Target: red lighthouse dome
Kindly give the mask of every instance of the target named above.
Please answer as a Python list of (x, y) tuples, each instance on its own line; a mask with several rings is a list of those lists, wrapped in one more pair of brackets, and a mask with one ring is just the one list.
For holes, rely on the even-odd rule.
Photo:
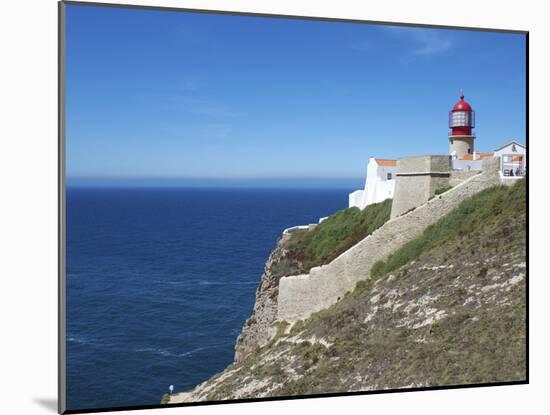
[(464, 95), (461, 95), (460, 99), (453, 107), (449, 114), (449, 127), (451, 130), (451, 136), (472, 136), (472, 130), (475, 126), (475, 114), (470, 104), (464, 100)]
[(452, 111), (472, 111), (472, 109), (469, 103), (464, 100), (464, 95), (460, 95), (460, 100), (453, 106)]

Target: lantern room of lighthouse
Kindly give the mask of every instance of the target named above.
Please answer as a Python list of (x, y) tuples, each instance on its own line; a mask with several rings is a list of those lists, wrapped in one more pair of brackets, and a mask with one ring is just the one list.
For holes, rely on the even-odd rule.
[(449, 113), (449, 127), (451, 131), (449, 136), (450, 150), (450, 155), (454, 158), (460, 158), (468, 154), (472, 154), (474, 151), (474, 144), (475, 136), (472, 131), (475, 126), (475, 114), (471, 106), (464, 99), (464, 95), (462, 94), (459, 101), (455, 104)]

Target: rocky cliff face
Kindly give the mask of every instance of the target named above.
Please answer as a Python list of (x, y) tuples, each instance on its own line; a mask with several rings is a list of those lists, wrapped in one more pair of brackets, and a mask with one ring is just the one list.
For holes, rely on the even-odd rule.
[(287, 275), (294, 275), (302, 272), (302, 264), (291, 255), (290, 251), (286, 249), (286, 245), (290, 237), (290, 234), (284, 234), (278, 239), (276, 248), (272, 252), (265, 265), (264, 272), (262, 276), (256, 292), (256, 300), (252, 316), (246, 321), (240, 335), (238, 336), (235, 348), (235, 362), (239, 363), (250, 354), (266, 344), (271, 337), (275, 334), (273, 323), (275, 322), (277, 314), (277, 301), (279, 282), (280, 278)]
[[(513, 191), (497, 190), (484, 199), (475, 199), (461, 211), (463, 216), (451, 213), (462, 226), (457, 232), (426, 252), (393, 271), (359, 283), (355, 289), (334, 305), (292, 325), (285, 322), (275, 322), (278, 278), (288, 273), (287, 268), (300, 268), (300, 264), (288, 257), (283, 237), (269, 259), (258, 293), (254, 315), (245, 326), (238, 342), (236, 361), (222, 372), (188, 392), (172, 395), (169, 403), (282, 396), (496, 382), (523, 381), (526, 377), (526, 224), (525, 189), (519, 188)], [(482, 213), (487, 219), (474, 221)]]

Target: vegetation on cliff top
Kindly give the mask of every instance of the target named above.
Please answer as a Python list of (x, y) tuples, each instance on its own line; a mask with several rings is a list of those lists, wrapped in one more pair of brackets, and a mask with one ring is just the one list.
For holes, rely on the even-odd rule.
[(307, 272), (313, 267), (326, 264), (330, 262), (342, 253), (376, 230), (389, 220), (391, 211), (391, 198), (383, 202), (369, 205), (365, 209), (361, 210), (355, 207), (342, 210), (326, 219), (312, 230), (301, 230), (293, 232), (287, 246), (291, 256), (303, 264), (303, 272)]
[(406, 244), (388, 257), (386, 261), (378, 261), (371, 271), (371, 276), (376, 277), (397, 269), (402, 266), (434, 248), (441, 245), (455, 237), (465, 235), (495, 221), (506, 221), (526, 210), (526, 187), (525, 180), (521, 179), (512, 186), (498, 186), (487, 189), (461, 203), (459, 207), (426, 229), (420, 237)]

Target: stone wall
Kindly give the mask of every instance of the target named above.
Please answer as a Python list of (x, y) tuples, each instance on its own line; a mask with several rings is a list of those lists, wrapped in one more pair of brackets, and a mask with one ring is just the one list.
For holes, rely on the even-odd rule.
[(377, 261), (385, 259), (403, 245), (421, 235), (424, 230), (454, 209), (464, 200), (484, 189), (501, 183), (499, 172), (499, 158), (483, 159), (483, 171), (406, 214), (392, 219), (370, 235), (328, 264), (323, 266), (312, 268), (308, 274), (280, 278), (277, 306), (277, 318), (281, 320), (294, 321), (306, 318), (314, 312), (324, 309), (338, 301), (345, 293), (354, 289), (357, 282), (369, 278), (371, 268)]
[(451, 169), (451, 161), (449, 156), (418, 156), (398, 159), (397, 163), (397, 167), (395, 191), (392, 204), (391, 218), (397, 217), (425, 203), (434, 193), (436, 189), (448, 186)]
[[(449, 180), (449, 186), (455, 187), (456, 186), (471, 177), (475, 175), (480, 174), (480, 170), (472, 170), (468, 171), (467, 170), (463, 171), (452, 171)], [(481, 167), (482, 160), (478, 160)]]

